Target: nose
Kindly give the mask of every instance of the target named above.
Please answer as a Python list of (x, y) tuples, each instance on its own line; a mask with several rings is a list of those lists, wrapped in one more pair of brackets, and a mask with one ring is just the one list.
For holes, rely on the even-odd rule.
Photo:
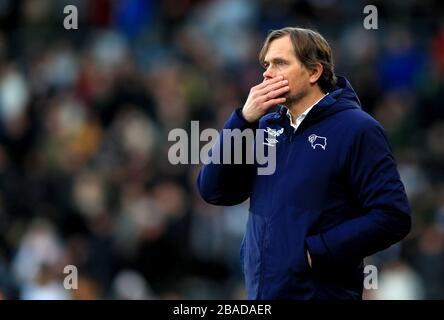
[(274, 74), (271, 70), (271, 67), (270, 66), (264, 71), (263, 76), (264, 80), (268, 80), (272, 79), (275, 75)]

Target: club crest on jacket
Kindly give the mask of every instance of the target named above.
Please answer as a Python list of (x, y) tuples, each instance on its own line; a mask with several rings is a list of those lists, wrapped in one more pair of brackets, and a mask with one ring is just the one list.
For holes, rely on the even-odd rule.
[(327, 138), (325, 137), (318, 136), (315, 134), (311, 134), (308, 138), (308, 140), (311, 144), (312, 148), (315, 149), (317, 145), (318, 146), (320, 146), (324, 151), (326, 148), (327, 142)]
[(267, 127), (266, 133), (267, 131), (269, 138), (265, 138), (265, 140), (268, 141), (263, 144), (271, 147), (274, 147), (279, 141), (275, 138), (278, 137), (283, 133), (284, 129), (285, 128), (282, 128), (278, 130)]

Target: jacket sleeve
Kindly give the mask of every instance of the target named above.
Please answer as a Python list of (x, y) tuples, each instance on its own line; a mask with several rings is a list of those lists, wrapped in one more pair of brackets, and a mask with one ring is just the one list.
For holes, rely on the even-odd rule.
[[(242, 164), (234, 164), (234, 161), (229, 164), (223, 164), (223, 152), (224, 138), (222, 130), (216, 143), (209, 153), (209, 157), (214, 156), (215, 147), (218, 146), (220, 152), (218, 157), (220, 160), (219, 164), (213, 163), (204, 164), (199, 173), (197, 180), (198, 189), (203, 199), (210, 204), (227, 206), (239, 204), (246, 200), (250, 195), (252, 182), (255, 174), (255, 167), (254, 163), (246, 163), (245, 158), (246, 152), (253, 152), (253, 145), (249, 145), (243, 140), (241, 146), (243, 155)], [(258, 128), (258, 123), (250, 123), (245, 120), (241, 113), (241, 109), (237, 109), (230, 116), (223, 129), (252, 129), (253, 131)], [(231, 148), (231, 154), (233, 158), (235, 142), (228, 144), (224, 144)]]
[(358, 263), (364, 258), (388, 247), (401, 240), (411, 231), (411, 215), (408, 200), (402, 183), (387, 139), (383, 129), (379, 124), (373, 122), (357, 134), (346, 160), (346, 168), (349, 184), (361, 208), (361, 212), (355, 217), (342, 223), (323, 233), (307, 237), (306, 242), (307, 248), (311, 255), (313, 268), (338, 267), (352, 263)]

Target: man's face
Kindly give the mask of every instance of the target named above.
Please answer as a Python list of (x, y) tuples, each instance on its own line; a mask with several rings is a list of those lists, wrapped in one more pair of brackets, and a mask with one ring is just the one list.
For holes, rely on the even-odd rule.
[(307, 95), (310, 88), (309, 77), (309, 72), (300, 62), (295, 55), (293, 47), (289, 36), (285, 36), (274, 40), (270, 43), (269, 47), (264, 59), (264, 66), (266, 69), (263, 74), (264, 80), (268, 80), (280, 75), (282, 75), (288, 82), (290, 90), (283, 96), (287, 98), (285, 105), (288, 107), (297, 102)]

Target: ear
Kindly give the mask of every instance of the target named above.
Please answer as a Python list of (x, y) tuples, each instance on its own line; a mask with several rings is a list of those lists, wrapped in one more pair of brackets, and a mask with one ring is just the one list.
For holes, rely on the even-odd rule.
[(315, 67), (311, 70), (310, 71), (309, 70), (310, 74), (309, 80), (310, 84), (314, 85), (318, 80), (322, 74), (323, 70), (323, 66), (319, 63), (317, 63)]

